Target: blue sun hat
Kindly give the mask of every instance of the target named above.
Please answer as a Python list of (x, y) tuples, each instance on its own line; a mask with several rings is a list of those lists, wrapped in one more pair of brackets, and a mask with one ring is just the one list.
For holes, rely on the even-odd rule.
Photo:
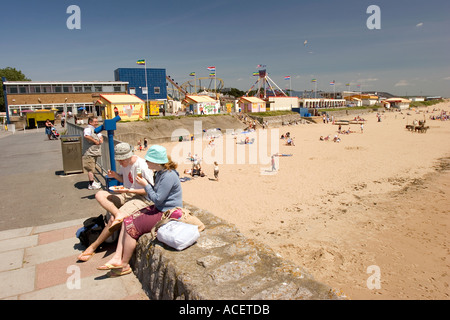
[(164, 164), (169, 162), (166, 151), (166, 148), (162, 146), (158, 145), (152, 145), (154, 146), (150, 147), (146, 155), (145, 156), (145, 160), (146, 160), (153, 163), (160, 164)]

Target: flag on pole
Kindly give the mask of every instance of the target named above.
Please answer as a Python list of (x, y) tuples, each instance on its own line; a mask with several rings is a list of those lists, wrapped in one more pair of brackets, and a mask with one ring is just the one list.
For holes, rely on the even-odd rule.
[(259, 64), (258, 63), (257, 68), (263, 68), (267, 66), (265, 65), (263, 65)]
[(331, 83), (330, 81), (330, 85), (335, 85), (335, 81), (333, 80)]
[(139, 65), (145, 65), (146, 63), (146, 61), (144, 60), (138, 60), (136, 63)]
[(286, 76), (285, 75), (284, 80), (289, 80), (292, 78), (290, 76)]
[(215, 66), (210, 66), (212, 67), (208, 67), (206, 68), (210, 71), (215, 71), (216, 66), (215, 68)]
[(191, 76), (195, 76), (197, 74), (194, 72), (192, 72), (188, 75)]
[(215, 75), (215, 72), (211, 72), (210, 74), (209, 72), (209, 77), (215, 77), (216, 73)]
[(253, 76), (259, 76), (259, 72), (253, 72)]
[(317, 80), (316, 79), (312, 79), (311, 82), (317, 82)]

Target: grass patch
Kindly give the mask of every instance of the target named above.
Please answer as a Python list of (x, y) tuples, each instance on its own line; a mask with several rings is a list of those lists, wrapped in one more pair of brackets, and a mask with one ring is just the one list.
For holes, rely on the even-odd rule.
[(265, 112), (249, 113), (248, 115), (252, 116), (261, 117), (278, 116), (294, 114), (298, 114), (298, 113), (293, 111), (287, 110), (280, 110), (278, 111), (269, 111)]

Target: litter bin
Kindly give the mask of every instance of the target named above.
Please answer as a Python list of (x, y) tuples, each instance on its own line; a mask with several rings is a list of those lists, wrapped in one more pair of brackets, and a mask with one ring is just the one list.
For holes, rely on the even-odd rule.
[(63, 169), (65, 174), (78, 173), (83, 173), (82, 154), (82, 143), (81, 136), (77, 135), (64, 135), (60, 137), (61, 144), (63, 163)]

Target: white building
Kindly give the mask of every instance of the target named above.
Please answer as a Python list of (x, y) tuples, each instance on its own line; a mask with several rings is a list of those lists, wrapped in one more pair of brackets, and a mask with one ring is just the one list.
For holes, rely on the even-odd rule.
[(398, 97), (394, 97), (382, 101), (386, 108), (398, 108), (402, 110), (410, 108), (409, 107), (411, 102), (412, 101), (407, 99)]
[(291, 110), (293, 108), (298, 108), (299, 106), (299, 98), (297, 97), (268, 97), (268, 102), (270, 105), (270, 111), (272, 111)]
[(220, 112), (220, 104), (219, 100), (216, 100), (208, 96), (192, 95), (187, 95), (183, 102), (186, 106), (186, 111), (190, 111), (196, 114), (216, 114)]

